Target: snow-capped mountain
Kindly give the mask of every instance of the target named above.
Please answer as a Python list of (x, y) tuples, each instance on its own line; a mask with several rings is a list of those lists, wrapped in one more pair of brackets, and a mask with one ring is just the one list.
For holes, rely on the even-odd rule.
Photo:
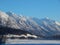
[(20, 15), (14, 14), (16, 13), (8, 12), (4, 12), (0, 11), (0, 25), (5, 26), (12, 28), (24, 30), (30, 32), (35, 35), (42, 36), (51, 36), (59, 33), (60, 35), (60, 22), (55, 21), (48, 18), (49, 17), (41, 19), (36, 18), (32, 17), (34, 18), (30, 17), (28, 17)]

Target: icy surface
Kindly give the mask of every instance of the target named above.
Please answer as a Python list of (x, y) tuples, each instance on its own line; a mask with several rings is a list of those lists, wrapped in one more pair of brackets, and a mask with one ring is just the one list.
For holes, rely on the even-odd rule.
[(60, 44), (60, 41), (58, 40), (32, 40), (20, 39), (11, 39), (13, 40), (9, 39), (6, 41), (6, 44)]

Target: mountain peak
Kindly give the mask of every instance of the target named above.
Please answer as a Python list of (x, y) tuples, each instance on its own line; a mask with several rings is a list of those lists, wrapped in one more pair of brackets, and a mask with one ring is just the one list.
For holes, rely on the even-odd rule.
[(15, 14), (11, 11), (5, 12), (9, 15), (13, 15)]
[(43, 19), (50, 20), (50, 18), (48, 17), (46, 17)]
[(5, 12), (1, 11), (0, 12), (0, 17), (3, 18), (7, 18), (8, 16)]
[(49, 19), (49, 17), (45, 17), (45, 19)]
[(44, 17), (46, 18), (42, 18), (42, 20), (46, 20), (47, 21), (52, 20), (48, 17)]

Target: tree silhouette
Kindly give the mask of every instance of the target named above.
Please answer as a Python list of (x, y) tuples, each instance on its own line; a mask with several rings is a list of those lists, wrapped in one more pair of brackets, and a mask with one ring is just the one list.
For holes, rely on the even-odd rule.
[(10, 28), (8, 27), (0, 26), (0, 44), (3, 43), (5, 43), (6, 39), (6, 35), (11, 34), (17, 35), (26, 34), (28, 33), (31, 34), (30, 32), (23, 30)]

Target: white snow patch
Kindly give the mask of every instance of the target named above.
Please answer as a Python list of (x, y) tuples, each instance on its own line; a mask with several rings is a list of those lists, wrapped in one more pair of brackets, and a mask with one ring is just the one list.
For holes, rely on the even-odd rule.
[(60, 23), (56, 21), (55, 23), (60, 26)]

